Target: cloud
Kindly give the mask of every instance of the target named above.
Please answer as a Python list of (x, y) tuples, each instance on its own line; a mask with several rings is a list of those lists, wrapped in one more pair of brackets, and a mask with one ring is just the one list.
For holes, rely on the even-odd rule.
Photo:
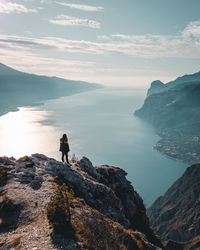
[[(148, 67), (142, 66), (142, 69), (138, 68), (137, 65), (132, 65), (124, 63), (122, 67), (115, 65), (115, 62), (111, 63), (105, 59), (103, 62), (97, 60), (97, 62), (85, 59), (79, 60), (68, 60), (71, 56), (67, 53), (77, 53), (100, 54), (101, 56), (105, 54), (116, 50), (116, 48), (112, 48), (114, 44), (98, 43), (94, 43), (87, 41), (77, 41), (51, 37), (39, 39), (25, 37), (0, 35), (0, 48), (1, 62), (6, 64), (21, 71), (43, 75), (63, 77), (68, 79), (89, 81), (94, 82), (100, 82), (105, 84), (122, 85), (120, 84), (128, 85), (137, 84), (138, 86), (147, 82), (152, 81), (157, 77), (169, 81), (172, 76), (169, 77), (168, 72), (152, 69), (149, 65)], [(59, 53), (55, 56), (55, 50)], [(117, 48), (122, 50), (122, 47)], [(58, 57), (62, 56), (62, 59)]]
[(66, 15), (58, 15), (60, 16), (56, 16), (54, 19), (50, 19), (49, 22), (55, 24), (65, 26), (81, 26), (88, 27), (92, 28), (97, 29), (101, 27), (101, 24), (98, 22), (94, 20), (85, 19), (81, 19), (79, 18)]
[[(70, 60), (57, 58), (53, 58), (45, 57), (40, 55), (23, 49), (23, 47), (19, 48), (6, 48), (0, 47), (1, 62), (18, 70), (25, 72), (36, 74), (61, 77), (68, 79), (89, 81), (90, 82), (98, 82), (106, 84), (121, 85), (122, 81), (124, 85), (131, 85), (135, 82), (139, 85), (147, 82), (147, 77), (149, 82), (150, 81), (155, 79), (155, 75), (158, 76), (165, 76), (166, 72), (162, 72), (148, 68), (144, 68), (142, 69), (134, 67), (126, 67), (122, 68), (113, 66), (106, 63), (102, 65), (91, 61)], [(20, 58), (20, 60), (16, 60), (16, 58)], [(170, 80), (169, 78), (166, 80)]]
[(56, 3), (70, 8), (77, 9), (84, 11), (95, 12), (102, 11), (104, 8), (100, 6), (92, 6), (88, 5), (72, 4), (60, 2), (56, 2)]
[[(17, 36), (5, 35), (0, 35), (0, 48), (2, 47), (6, 47), (12, 49), (21, 49), (33, 51), (38, 50), (43, 50), (43, 53), (45, 50), (52, 51), (57, 51), (70, 53), (91, 54), (105, 54), (106, 50), (109, 48), (105, 48), (106, 43), (98, 43), (87, 41), (81, 40), (70, 40), (61, 38), (53, 37), (46, 37), (38, 39), (39, 38)], [(109, 47), (112, 46), (113, 45), (109, 45)]]
[[(134, 82), (140, 83), (145, 83), (147, 78), (149, 82), (155, 78), (160, 77), (169, 82), (168, 73), (157, 70), (150, 69), (137, 69), (137, 65), (130, 65), (128, 57), (147, 58), (151, 59), (162, 58), (200, 59), (200, 21), (190, 23), (181, 31), (175, 35), (168, 36), (166, 35), (159, 35), (147, 34), (143, 35), (125, 34), (114, 34), (97, 37), (102, 40), (94, 42), (83, 40), (73, 40), (56, 37), (50, 37), (34, 38), (33, 35), (29, 36), (0, 35), (0, 53), (2, 62), (23, 71), (28, 72), (53, 76), (54, 75), (66, 78), (77, 80), (98, 81), (105, 83), (113, 82), (114, 84), (123, 82), (131, 85)], [(82, 54), (95, 55), (88, 57), (95, 61), (68, 60), (70, 58), (80, 56), (80, 58), (88, 58)], [(115, 61), (116, 54), (124, 55), (124, 61), (123, 67), (120, 67), (121, 62)], [(146, 60), (144, 65), (151, 61)], [(178, 75), (171, 75), (172, 78)], [(121, 61), (123, 57), (119, 57)]]
[(130, 55), (134, 55), (138, 57), (153, 58), (200, 58), (200, 21), (196, 21), (194, 22), (190, 22), (183, 31), (176, 35), (166, 36), (168, 35), (151, 35), (153, 34), (137, 35), (114, 34), (110, 36), (110, 40), (113, 42), (123, 43), (127, 45), (127, 47), (129, 42)]
[(29, 35), (33, 35), (33, 32), (32, 32), (28, 30), (24, 31), (24, 33)]
[(106, 41), (107, 39), (107, 41), (112, 39), (108, 36), (106, 35), (100, 35), (97, 37), (99, 40), (103, 40)]
[[(68, 75), (76, 73), (83, 73), (87, 74), (93, 72), (96, 66), (95, 62), (88, 61), (84, 60), (85, 61), (75, 60), (69, 60), (57, 58), (51, 57), (53, 58), (42, 56), (34, 52), (31, 52), (18, 47), (11, 48), (7, 47), (2, 47), (1, 45), (0, 50), (1, 58), (1, 62), (7, 65), (11, 66), (16, 69), (25, 72), (39, 74), (43, 75), (63, 77), (68, 78)], [(16, 60), (16, 58), (20, 58), (20, 60)]]
[(140, 58), (187, 58), (200, 59), (200, 35), (199, 37), (200, 22), (189, 23), (186, 28), (180, 33), (174, 36), (158, 35), (146, 34), (148, 35), (133, 35), (115, 34), (104, 37), (102, 37), (107, 39), (99, 42), (95, 42), (80, 40), (72, 40), (55, 37), (34, 38), (18, 36), (0, 35), (0, 47), (15, 48), (20, 48), (31, 51), (41, 50), (51, 52), (71, 53), (84, 54), (88, 54), (103, 55), (117, 53)]
[(9, 14), (14, 12), (19, 14), (20, 13), (28, 13), (33, 12), (31, 13), (35, 13), (38, 11), (35, 9), (29, 9), (27, 8), (23, 5), (15, 3), (9, 2), (0, 2), (0, 13)]
[(182, 35), (185, 37), (192, 37), (199, 38), (200, 40), (200, 21), (193, 21), (195, 22), (190, 22), (184, 30), (183, 29)]
[(130, 41), (134, 43), (143, 43), (147, 44), (151, 43), (156, 39), (160, 38), (162, 36), (150, 35), (130, 35), (118, 34), (114, 34), (110, 36), (112, 37), (111, 38), (122, 40)]

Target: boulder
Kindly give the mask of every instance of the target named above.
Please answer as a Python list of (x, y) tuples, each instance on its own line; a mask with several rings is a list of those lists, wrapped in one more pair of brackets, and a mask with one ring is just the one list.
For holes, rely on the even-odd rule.
[(78, 164), (79, 168), (90, 175), (95, 178), (98, 178), (99, 176), (96, 170), (89, 159), (85, 157), (83, 157), (79, 162), (78, 160)]

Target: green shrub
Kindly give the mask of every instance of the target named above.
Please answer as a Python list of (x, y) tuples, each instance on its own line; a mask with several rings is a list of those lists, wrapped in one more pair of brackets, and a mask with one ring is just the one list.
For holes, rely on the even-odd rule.
[(64, 183), (62, 186), (55, 186), (54, 194), (51, 197), (50, 201), (47, 206), (46, 210), (47, 216), (49, 223), (53, 228), (55, 232), (61, 233), (67, 235), (72, 233), (71, 221), (70, 206), (70, 200), (72, 200), (74, 195), (72, 191), (69, 192), (67, 187)]

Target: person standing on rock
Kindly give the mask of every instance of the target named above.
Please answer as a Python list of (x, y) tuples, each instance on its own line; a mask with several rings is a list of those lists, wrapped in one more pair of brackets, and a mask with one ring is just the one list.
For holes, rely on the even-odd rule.
[(70, 150), (69, 151), (69, 146), (68, 139), (66, 134), (63, 134), (62, 138), (60, 138), (60, 150), (62, 153), (62, 162), (64, 162), (64, 157), (66, 157), (66, 162), (69, 163), (68, 158), (68, 153)]

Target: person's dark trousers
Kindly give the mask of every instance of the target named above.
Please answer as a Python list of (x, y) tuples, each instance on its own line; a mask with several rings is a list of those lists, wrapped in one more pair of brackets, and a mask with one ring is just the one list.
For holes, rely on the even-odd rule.
[(69, 163), (68, 158), (68, 153), (63, 153), (62, 151), (62, 162), (64, 162), (64, 155), (66, 158), (66, 162)]

